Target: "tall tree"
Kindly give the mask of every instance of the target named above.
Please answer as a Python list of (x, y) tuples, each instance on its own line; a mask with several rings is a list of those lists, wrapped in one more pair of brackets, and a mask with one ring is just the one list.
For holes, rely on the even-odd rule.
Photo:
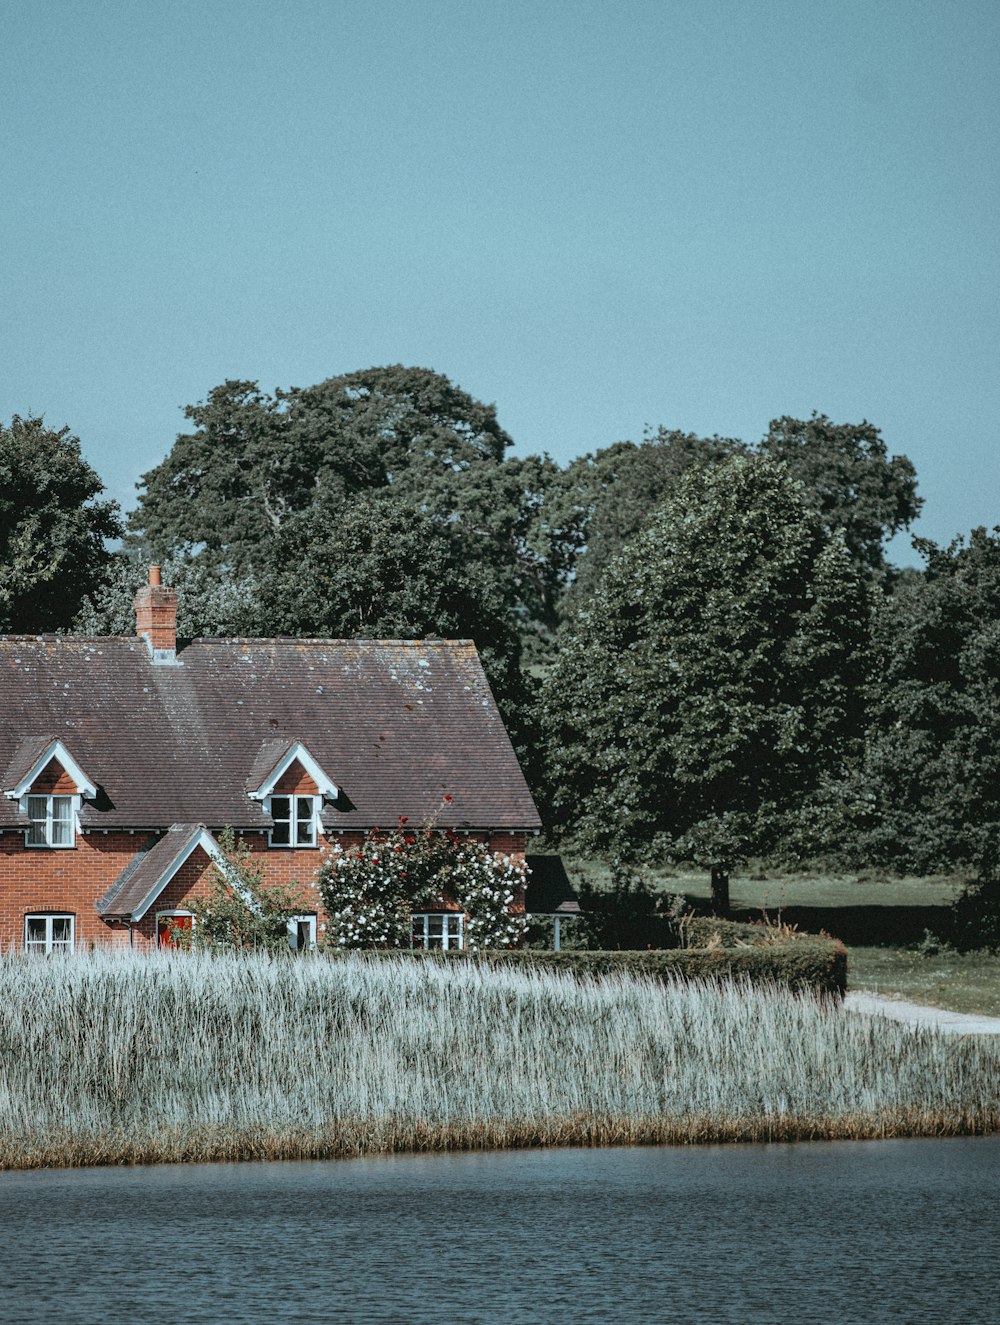
[(551, 812), (556, 824), (575, 831), (586, 845), (629, 859), (694, 859), (711, 868), (716, 906), (728, 907), (728, 872), (738, 858), (766, 849), (782, 832), (783, 824), (825, 780), (838, 777), (860, 753), (863, 733), (864, 685), (870, 622), (870, 592), (840, 539), (827, 533), (784, 467), (762, 457), (739, 457), (685, 474), (647, 525), (608, 566), (597, 590), (569, 626), (557, 661), (544, 682), (540, 707)]
[(865, 770), (870, 829), (864, 844), (869, 857), (898, 869), (924, 873), (973, 865), (989, 870), (1000, 860), (1000, 529), (978, 529), (944, 549), (924, 539), (915, 543), (926, 559), (925, 576), (906, 580), (880, 607), (877, 632), (880, 674)]
[(580, 601), (594, 591), (608, 562), (639, 531), (686, 471), (693, 467), (716, 464), (746, 449), (739, 440), (716, 437), (707, 439), (661, 427), (638, 444), (625, 440), (573, 460), (553, 483), (549, 503), (549, 520), (561, 529), (567, 551), (571, 554), (572, 588), (571, 601)]
[(511, 440), (497, 422), (494, 407), (481, 404), (441, 375), (425, 369), (394, 366), (346, 374), (305, 389), (295, 388), (268, 396), (253, 382), (231, 380), (212, 390), (205, 401), (184, 410), (196, 431), (179, 436), (167, 459), (143, 477), (138, 509), (129, 517), (133, 539), (159, 558), (176, 551), (202, 551), (238, 571), (253, 565), (259, 546), (273, 538), (287, 519), (309, 508), (317, 498), (343, 501), (357, 493), (392, 486), (402, 500), (449, 519), (455, 511), (456, 478), (477, 464), (499, 462)]
[(894, 534), (909, 527), (918, 514), (923, 500), (917, 496), (916, 470), (906, 455), (889, 456), (879, 429), (866, 421), (859, 424), (835, 424), (825, 415), (814, 413), (807, 421), (784, 417), (773, 420), (759, 447), (760, 453), (788, 464), (789, 472), (803, 484), (804, 492), (830, 532), (841, 531), (847, 548), (858, 565), (879, 578), (886, 573), (885, 541)]
[(105, 541), (123, 533), (116, 502), (100, 499), (104, 489), (99, 476), (81, 456), (79, 440), (66, 428), (48, 429), (41, 418), (13, 416), (9, 426), (0, 425), (0, 631), (32, 633), (61, 629), (70, 622), (84, 595), (103, 580), (110, 560)]
[(316, 509), (337, 520), (362, 496), (378, 494), (395, 501), (401, 511), (415, 512), (464, 534), (476, 557), (504, 581), (504, 611), (525, 638), (551, 628), (571, 557), (561, 528), (549, 518), (547, 503), (558, 469), (547, 457), (506, 458), (511, 439), (499, 425), (494, 407), (476, 400), (440, 374), (424, 369), (393, 366), (340, 375), (312, 387), (263, 394), (255, 382), (230, 381), (212, 390), (206, 401), (186, 410), (196, 429), (179, 437), (169, 456), (145, 477), (138, 509), (130, 517), (132, 545), (161, 561), (176, 555), (229, 575), (246, 576), (272, 559), (283, 529)]

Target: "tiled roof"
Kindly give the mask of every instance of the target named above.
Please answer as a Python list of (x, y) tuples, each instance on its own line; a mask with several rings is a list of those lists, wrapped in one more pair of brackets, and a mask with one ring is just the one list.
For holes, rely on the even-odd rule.
[(3, 777), (2, 789), (15, 788), (26, 777), (45, 751), (57, 738), (53, 735), (24, 734), (18, 744), (7, 764)]
[[(398, 815), (453, 827), (531, 829), (539, 820), (473, 645), (467, 641), (419, 642), (379, 641), (197, 640), (178, 651), (176, 666), (153, 665), (142, 639), (97, 637), (0, 637), (0, 768), (9, 768), (24, 757), (22, 742), (43, 732), (60, 739), (98, 785), (98, 797), (82, 805), (83, 828), (165, 828), (174, 823), (261, 829), (271, 823), (262, 805), (248, 798), (247, 789), (263, 763), (300, 740), (342, 791), (337, 805), (324, 807), (323, 823), (336, 830), (394, 825)], [(0, 796), (0, 828), (19, 824), (17, 804)]]
[[(140, 907), (150, 895), (157, 896), (170, 880), (206, 831), (202, 824), (173, 824), (162, 837), (153, 840), (135, 855), (109, 890), (97, 903), (98, 913), (104, 916), (129, 916), (135, 919), (141, 918)], [(212, 838), (211, 845), (217, 847)]]

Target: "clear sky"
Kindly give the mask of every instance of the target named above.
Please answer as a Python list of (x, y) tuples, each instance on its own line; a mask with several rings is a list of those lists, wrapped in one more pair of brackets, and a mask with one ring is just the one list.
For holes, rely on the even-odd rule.
[(1000, 3), (988, 0), (365, 0), (0, 0), (0, 418), (40, 412), (53, 427), (68, 423), (112, 494), (131, 507), (135, 479), (165, 456), (183, 423), (181, 409), (227, 378), (257, 378), (264, 387), (309, 385), (337, 373), (393, 361), (433, 368), (490, 402), (522, 453), (545, 450), (561, 461), (657, 425), (758, 440), (772, 416), (822, 411), (838, 421), (872, 420), (916, 464), (927, 507), (916, 531), (942, 542), (978, 524), (1000, 524), (1000, 298)]

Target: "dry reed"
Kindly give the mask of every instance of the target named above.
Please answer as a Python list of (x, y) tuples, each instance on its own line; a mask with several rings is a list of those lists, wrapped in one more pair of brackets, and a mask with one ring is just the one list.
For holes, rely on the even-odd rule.
[(318, 1157), (509, 1146), (680, 1143), (973, 1134), (1000, 1130), (1000, 1046), (994, 1038), (958, 1037), (853, 1015), (806, 995), (731, 984), (665, 986), (624, 977), (580, 981), (564, 975), (428, 963), (188, 956), (97, 956), (48, 961), (13, 957), (0, 960), (0, 1167)]

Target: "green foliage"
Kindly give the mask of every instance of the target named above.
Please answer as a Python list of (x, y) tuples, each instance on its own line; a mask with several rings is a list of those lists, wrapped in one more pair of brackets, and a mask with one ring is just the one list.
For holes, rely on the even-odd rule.
[(867, 421), (857, 424), (836, 424), (824, 415), (814, 413), (807, 421), (784, 417), (773, 420), (758, 449), (764, 455), (786, 463), (792, 476), (802, 483), (805, 499), (818, 512), (828, 533), (840, 533), (856, 566), (880, 577), (888, 570), (884, 554), (884, 540), (913, 523), (923, 502), (916, 494), (916, 471), (906, 456), (889, 456), (879, 430)]
[(104, 540), (117, 538), (122, 531), (116, 502), (99, 499), (104, 487), (94, 470), (81, 458), (79, 440), (66, 429), (48, 429), (40, 418), (14, 416), (9, 427), (0, 424), (0, 632), (36, 633), (64, 628), (70, 622), (85, 593), (104, 577), (109, 559)]
[(227, 828), (218, 837), (223, 859), (213, 862), (208, 875), (208, 896), (187, 899), (185, 905), (195, 918), (191, 928), (175, 928), (173, 938), (178, 944), (211, 951), (252, 951), (289, 952), (288, 921), (310, 909), (298, 886), (268, 882), (262, 858), (254, 855), (245, 841), (237, 839), (232, 829)]
[(736, 457), (712, 468), (689, 471), (640, 534), (609, 565), (596, 593), (571, 624), (542, 692), (540, 707), (551, 823), (576, 832), (586, 847), (635, 859), (686, 859), (725, 869), (750, 852), (759, 854), (779, 839), (787, 820), (826, 782), (839, 780), (862, 751), (870, 593), (839, 540), (826, 533), (783, 467), (763, 458)]
[(410, 913), (456, 908), (465, 913), (465, 944), (472, 951), (520, 943), (524, 930), (523, 912), (511, 910), (524, 891), (525, 867), (505, 856), (490, 852), (482, 843), (428, 827), (409, 829), (404, 817), (394, 831), (371, 831), (357, 848), (335, 850), (326, 856), (319, 870), (318, 885), (328, 916), (327, 943), (334, 948), (397, 949), (410, 947)]
[(580, 946), (594, 950), (633, 950), (671, 948), (678, 946), (680, 939), (679, 919), (685, 908), (684, 899), (655, 890), (643, 875), (619, 864), (613, 869), (610, 887), (597, 886), (584, 877), (577, 888), (581, 911), (579, 919), (574, 921), (573, 937)]
[(877, 618), (878, 680), (864, 772), (864, 789), (869, 799), (861, 850), (876, 862), (923, 873), (969, 865), (986, 873), (1000, 852), (1000, 530), (978, 529), (945, 549), (923, 540), (918, 545), (927, 560), (925, 576), (905, 582), (882, 604)]
[(626, 440), (577, 458), (551, 482), (550, 517), (562, 530), (565, 553), (564, 580), (572, 573), (569, 601), (578, 604), (593, 593), (608, 562), (634, 537), (689, 469), (716, 464), (745, 449), (739, 440), (715, 437), (707, 439), (661, 427), (638, 444)]
[(184, 410), (197, 429), (179, 437), (166, 460), (143, 477), (138, 509), (129, 517), (133, 538), (155, 556), (200, 549), (240, 573), (256, 564), (258, 548), (276, 535), (286, 521), (322, 500), (329, 510), (347, 503), (355, 494), (394, 486), (403, 502), (447, 516), (456, 511), (455, 487), (469, 467), (498, 462), (511, 441), (497, 423), (494, 409), (477, 402), (442, 376), (428, 370), (394, 366), (347, 374), (304, 390), (296, 388), (267, 397), (255, 382), (229, 381), (211, 390), (207, 400)]
[[(201, 558), (169, 556), (161, 564), (163, 581), (178, 592), (178, 633), (181, 638), (270, 634), (259, 598), (257, 582), (251, 575), (235, 576)], [(147, 582), (147, 562), (134, 548), (113, 553), (105, 579), (85, 595), (70, 628), (75, 633), (90, 635), (134, 635), (136, 625), (134, 603), (136, 592)]]

